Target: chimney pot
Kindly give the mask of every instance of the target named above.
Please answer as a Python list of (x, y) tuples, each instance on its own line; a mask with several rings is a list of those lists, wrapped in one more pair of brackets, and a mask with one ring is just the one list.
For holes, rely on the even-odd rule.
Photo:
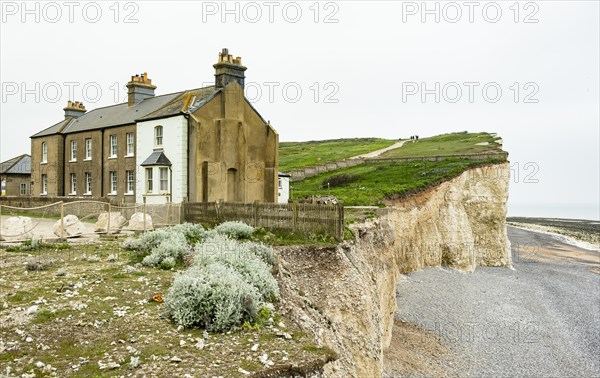
[(127, 84), (128, 92), (128, 106), (133, 106), (147, 98), (154, 97), (155, 93), (156, 86), (152, 85), (152, 81), (148, 77), (147, 71), (143, 73), (133, 76), (131, 81)]
[(229, 52), (228, 48), (223, 48), (221, 53), (219, 55), (218, 62), (213, 66), (215, 69), (215, 86), (218, 88), (222, 88), (229, 84), (230, 82), (235, 81), (243, 88), (245, 83), (245, 72), (247, 68), (242, 65), (241, 57), (234, 58)]

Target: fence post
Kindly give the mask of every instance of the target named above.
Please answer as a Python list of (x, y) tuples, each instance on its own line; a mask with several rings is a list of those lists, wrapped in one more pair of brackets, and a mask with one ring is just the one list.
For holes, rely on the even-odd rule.
[(344, 233), (344, 208), (342, 205), (336, 204), (336, 205), (338, 212), (338, 228), (337, 232), (338, 236), (338, 241), (343, 241)]
[(145, 233), (146, 229), (146, 222), (147, 206), (145, 202), (143, 205), (143, 230)]
[(297, 228), (298, 216), (298, 203), (299, 202), (295, 201), (292, 203), (293, 219), (293, 231), (295, 232)]
[(111, 209), (111, 205), (109, 201), (108, 206), (108, 210), (107, 227), (107, 235), (110, 235), (110, 227)]
[(253, 202), (253, 227), (258, 227), (258, 219), (259, 201), (257, 200)]
[(0, 203), (0, 240), (2, 240), (1, 234), (2, 232), (2, 206)]
[(61, 201), (60, 210), (61, 208), (61, 214), (60, 212), (61, 220), (60, 222), (61, 226), (61, 230), (60, 235), (61, 241), (64, 240), (64, 202)]

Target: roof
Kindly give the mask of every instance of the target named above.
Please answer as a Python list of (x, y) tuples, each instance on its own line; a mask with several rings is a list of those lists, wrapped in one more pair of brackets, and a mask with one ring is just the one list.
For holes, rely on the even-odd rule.
[(37, 137), (58, 134), (68, 134), (136, 123), (139, 120), (147, 120), (167, 117), (179, 114), (191, 108), (195, 110), (203, 105), (219, 91), (216, 87), (210, 86), (147, 98), (133, 106), (124, 103), (105, 107), (92, 110), (76, 118), (70, 117), (32, 136)]
[(291, 177), (291, 175), (286, 173), (280, 172), (278, 174), (279, 177)]
[(8, 160), (4, 162), (0, 163), (0, 174), (31, 174), (31, 158), (29, 154), (24, 154), (17, 157)]
[(153, 112), (138, 118), (137, 121), (144, 121), (176, 115), (184, 112), (189, 113), (195, 111), (212, 99), (221, 90), (213, 86), (205, 87), (182, 92), (169, 103)]
[(152, 154), (140, 165), (142, 166), (172, 166), (171, 161), (167, 158), (162, 149), (158, 150), (154, 150)]

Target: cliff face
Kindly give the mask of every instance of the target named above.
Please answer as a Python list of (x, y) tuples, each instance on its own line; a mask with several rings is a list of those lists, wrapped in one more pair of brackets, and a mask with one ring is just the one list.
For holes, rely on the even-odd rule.
[(344, 243), (334, 249), (284, 248), (280, 250), (280, 270), (278, 276), (282, 293), (281, 310), (294, 319), (309, 332), (315, 335), (318, 343), (336, 350), (340, 359), (325, 366), (325, 377), (380, 377), (383, 370), (383, 351), (391, 342), (394, 313), (396, 309), (396, 287), (401, 274), (431, 266), (446, 266), (471, 272), (477, 266), (511, 266), (510, 247), (506, 234), (505, 224), (508, 189), (509, 165), (506, 163), (473, 169), (427, 192), (406, 200), (389, 202), (384, 215), (371, 221), (352, 225), (357, 240)]

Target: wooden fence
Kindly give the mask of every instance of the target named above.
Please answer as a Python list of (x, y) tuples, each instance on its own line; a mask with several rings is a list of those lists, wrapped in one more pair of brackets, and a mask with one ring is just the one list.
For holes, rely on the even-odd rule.
[(247, 204), (243, 203), (209, 202), (206, 203), (183, 203), (183, 219), (187, 222), (200, 223), (212, 226), (227, 221), (241, 221), (255, 227), (261, 227), (268, 230), (298, 232), (308, 235), (313, 234), (330, 236), (342, 241), (344, 228), (344, 207), (338, 204), (334, 205), (295, 203), (284, 204), (256, 203)]

